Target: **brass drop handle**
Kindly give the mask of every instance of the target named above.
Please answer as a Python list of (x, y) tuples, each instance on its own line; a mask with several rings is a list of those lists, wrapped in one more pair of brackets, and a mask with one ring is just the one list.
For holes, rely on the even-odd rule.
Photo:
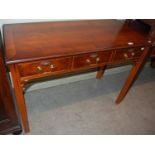
[(99, 62), (100, 60), (99, 56), (97, 59), (96, 57), (96, 62)]
[(56, 66), (53, 64), (51, 64), (50, 67), (52, 69), (54, 69)]
[(91, 63), (90, 59), (86, 59), (87, 64), (88, 63)]
[(145, 48), (143, 47), (142, 46), (141, 51), (144, 51)]
[(126, 53), (124, 53), (124, 57), (127, 58), (128, 58), (128, 54)]
[(36, 68), (40, 71), (44, 70), (39, 66)]
[(135, 53), (133, 52), (130, 54), (133, 56), (135, 56)]
[(128, 42), (128, 46), (129, 44), (130, 46), (135, 44), (132, 42)]

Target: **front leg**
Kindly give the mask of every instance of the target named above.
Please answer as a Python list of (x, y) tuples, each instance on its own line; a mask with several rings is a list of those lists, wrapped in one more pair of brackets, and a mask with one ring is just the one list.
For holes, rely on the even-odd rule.
[(139, 59), (135, 64), (131, 70), (125, 83), (118, 97), (117, 98), (116, 103), (119, 104), (123, 99), (126, 95), (132, 85), (139, 74), (145, 63), (147, 59), (150, 55), (151, 48), (147, 47), (146, 47), (143, 54), (142, 55)]
[(99, 67), (96, 75), (96, 79), (101, 79), (103, 76), (107, 66), (102, 66), (104, 67)]
[(30, 131), (29, 126), (27, 112), (25, 102), (23, 91), (22, 85), (20, 81), (20, 77), (17, 69), (15, 65), (11, 65), (9, 66), (12, 77), (12, 80), (14, 87), (16, 100), (19, 112), (19, 113), (22, 123), (25, 133), (28, 133)]

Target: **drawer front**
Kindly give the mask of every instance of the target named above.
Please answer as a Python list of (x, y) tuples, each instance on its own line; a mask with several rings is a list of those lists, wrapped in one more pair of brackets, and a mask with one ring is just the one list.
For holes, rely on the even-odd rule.
[(117, 50), (114, 56), (113, 61), (116, 62), (121, 62), (131, 60), (133, 60), (140, 57), (142, 54), (144, 50), (144, 48), (142, 47), (138, 48), (123, 49)]
[(85, 54), (77, 56), (74, 57), (74, 63), (73, 68), (84, 68), (95, 67), (102, 64), (110, 62), (109, 61), (110, 57), (112, 53), (112, 51), (108, 51), (104, 52), (100, 52), (88, 54)]
[(24, 77), (26, 76), (30, 76), (38, 74), (42, 74), (51, 73), (55, 74), (61, 72), (67, 71), (71, 69), (71, 65), (72, 59), (71, 57), (66, 57), (68, 58), (60, 58), (45, 60), (33, 62), (25, 63), (18, 64), (18, 68), (20, 75), (20, 76)]

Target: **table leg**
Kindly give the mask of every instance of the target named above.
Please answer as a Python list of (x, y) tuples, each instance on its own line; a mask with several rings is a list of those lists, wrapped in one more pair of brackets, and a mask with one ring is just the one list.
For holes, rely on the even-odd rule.
[(126, 95), (132, 85), (140, 72), (144, 65), (146, 61), (150, 54), (151, 48), (147, 47), (146, 47), (143, 54), (142, 55), (139, 59), (135, 64), (131, 70), (127, 79), (118, 97), (117, 98), (116, 103), (119, 104), (123, 99)]
[(23, 91), (22, 87), (20, 83), (20, 80), (18, 72), (15, 65), (11, 65), (9, 66), (12, 77), (12, 80), (14, 87), (16, 99), (17, 104), (18, 108), (22, 123), (24, 131), (26, 132), (24, 133), (28, 133), (30, 131), (29, 126), (27, 112), (25, 102)]
[(104, 67), (99, 67), (98, 71), (97, 72), (96, 79), (101, 79), (103, 76), (107, 66), (102, 66)]

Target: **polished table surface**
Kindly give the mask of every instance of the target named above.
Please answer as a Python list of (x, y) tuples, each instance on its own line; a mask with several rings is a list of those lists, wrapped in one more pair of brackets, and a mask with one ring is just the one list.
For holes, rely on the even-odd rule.
[(97, 20), (91, 21), (86, 21), (59, 22), (35, 23), (22, 24), (6, 25), (4, 27), (4, 34), (6, 49), (6, 61), (8, 64), (13, 63), (22, 62), (41, 59), (46, 58), (57, 57), (67, 55), (72, 55), (97, 51), (101, 51), (109, 49), (116, 48), (129, 47), (128, 43), (133, 42), (135, 46), (142, 45), (147, 45), (148, 38), (147, 33), (138, 31), (133, 27), (126, 27), (122, 21), (114, 20)]
[(132, 85), (146, 61), (152, 55), (152, 42), (148, 36), (148, 32), (139, 30), (139, 25), (128, 25), (125, 21), (111, 20), (85, 20), (86, 21), (50, 22), (21, 24), (4, 25), (3, 29), (5, 49), (5, 60), (10, 71), (11, 75), (20, 116), (23, 126), (25, 132), (30, 132), (24, 96), (24, 91), (25, 85), (29, 82), (42, 77), (50, 77), (73, 73), (81, 73), (81, 71), (88, 71), (91, 69), (96, 69), (97, 73), (96, 78), (99, 79), (103, 76), (105, 70), (108, 65), (119, 64), (123, 64), (128, 62), (132, 62), (133, 66), (125, 83), (115, 103), (120, 103), (123, 99)]

